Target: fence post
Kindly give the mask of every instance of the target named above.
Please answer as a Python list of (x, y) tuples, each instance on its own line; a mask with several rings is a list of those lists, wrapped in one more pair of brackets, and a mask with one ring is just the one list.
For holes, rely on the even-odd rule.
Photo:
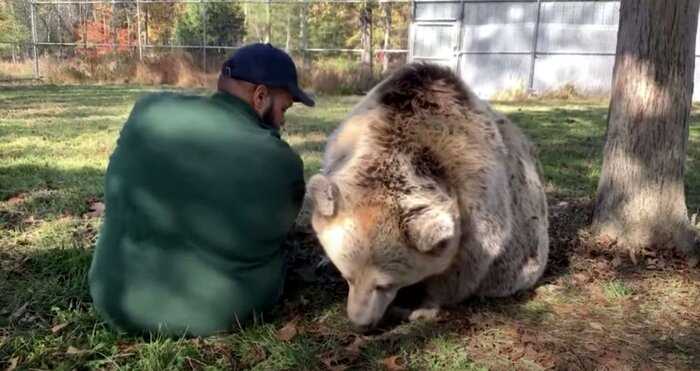
[(139, 61), (143, 61), (143, 53), (142, 42), (141, 37), (142, 39), (141, 21), (140, 0), (136, 0), (137, 23), (137, 41), (139, 57)]
[(415, 0), (410, 0), (410, 11), (409, 20), (410, 18), (408, 33), (408, 53), (406, 57), (406, 62), (408, 63), (413, 62), (414, 53), (415, 31), (416, 25), (415, 27), (416, 21), (416, 5)]
[(382, 76), (388, 71), (389, 63), (389, 53), (385, 52), (390, 48), (390, 40), (392, 24), (391, 14), (392, 10), (392, 3), (389, 1), (384, 1), (380, 0), (379, 3), (384, 5), (383, 9), (384, 21), (384, 35), (382, 57), (382, 71), (381, 69)]
[(272, 29), (271, 22), (271, 0), (267, 0), (266, 11), (266, 16), (267, 14), (266, 21), (266, 31), (265, 42), (270, 44), (271, 40), (271, 27)]
[(207, 12), (207, 8), (203, 1), (204, 0), (200, 0), (200, 4), (203, 29), (202, 34), (202, 69), (206, 74), (207, 68)]
[(535, 25), (533, 41), (531, 53), (530, 69), (529, 73), (528, 82), (528, 92), (532, 93), (534, 90), (534, 80), (535, 66), (537, 55), (537, 49), (539, 33), (540, 22), (541, 10), (541, 0), (537, 0), (537, 11)]
[(308, 46), (308, 31), (307, 29), (308, 25), (307, 21), (308, 11), (308, 0), (302, 0), (302, 6), (300, 12), (300, 37), (301, 41), (300, 50), (302, 54), (302, 74), (304, 78), (308, 81), (310, 81), (310, 63), (308, 54), (307, 50)]
[(86, 19), (87, 15), (87, 11), (85, 5), (86, 4), (79, 4), (81, 5), (80, 10), (81, 17), (81, 21), (83, 25), (83, 43), (84, 51), (87, 51), (88, 43), (87, 21)]
[(39, 79), (40, 75), (39, 66), (38, 54), (37, 49), (37, 34), (36, 29), (35, 14), (36, 10), (35, 9), (36, 5), (34, 0), (30, 0), (30, 23), (32, 35), (33, 60), (34, 62), (33, 71), (34, 79)]
[(458, 24), (457, 39), (455, 44), (453, 48), (454, 56), (454, 70), (457, 75), (461, 77), (461, 66), (462, 50), (464, 26), (465, 8), (465, 0), (461, 0), (459, 4), (460, 4), (460, 9), (458, 13), (459, 20), (457, 20)]
[(372, 10), (370, 0), (366, 0), (361, 3), (360, 17), (359, 18), (361, 30), (361, 46), (362, 50), (360, 58), (361, 62), (361, 69), (360, 74), (362, 80), (361, 84), (363, 89), (368, 89), (371, 87), (373, 78), (373, 61), (372, 38)]

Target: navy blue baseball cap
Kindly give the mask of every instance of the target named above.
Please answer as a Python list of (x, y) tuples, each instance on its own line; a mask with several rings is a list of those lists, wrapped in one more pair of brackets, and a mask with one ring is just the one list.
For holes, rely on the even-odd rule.
[(240, 48), (223, 64), (221, 72), (224, 76), (257, 84), (286, 89), (292, 96), (295, 102), (300, 102), (308, 106), (314, 106), (315, 102), (304, 92), (299, 88), (296, 67), (290, 56), (283, 51), (269, 44), (255, 43)]

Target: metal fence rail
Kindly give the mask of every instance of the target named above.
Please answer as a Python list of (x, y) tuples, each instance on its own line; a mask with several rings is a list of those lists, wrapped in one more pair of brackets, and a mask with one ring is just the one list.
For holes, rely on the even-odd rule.
[(501, 91), (521, 88), (531, 92), (556, 88), (556, 84), (571, 83), (582, 90), (604, 90), (610, 87), (616, 46), (619, 11), (619, 0), (469, 0), (425, 1), (417, 0), (414, 5), (409, 60), (427, 60), (451, 66), (479, 95), (487, 97)]
[[(120, 48), (138, 49), (138, 59), (143, 60), (145, 49), (173, 49), (198, 50), (202, 52), (202, 68), (206, 71), (207, 61), (207, 50), (237, 50), (241, 45), (207, 45), (208, 29), (206, 23), (206, 9), (204, 5), (215, 3), (251, 4), (268, 6), (281, 5), (309, 5), (317, 3), (345, 5), (352, 4), (380, 4), (394, 3), (409, 6), (414, 0), (29, 0), (31, 40), (23, 42), (6, 42), (0, 41), (0, 45), (11, 45), (30, 48), (33, 62), (33, 79), (41, 79), (39, 47), (69, 47), (79, 49), (106, 48)], [(135, 6), (133, 13), (137, 27), (137, 38), (133, 44), (130, 38), (126, 44), (108, 43), (97, 43), (85, 41), (77, 42), (53, 41), (40, 41), (37, 35), (37, 28), (36, 15), (38, 6), (83, 5), (114, 5), (117, 4), (130, 4)], [(202, 43), (181, 45), (175, 44), (150, 43), (145, 39), (141, 28), (143, 23), (142, 6), (150, 4), (189, 4), (201, 7), (200, 15), (204, 25), (201, 39)], [(407, 55), (410, 50), (399, 48), (374, 48), (370, 45), (369, 50), (358, 48), (330, 48), (308, 47), (306, 40), (302, 40), (301, 45), (289, 51), (303, 55), (323, 53), (344, 53), (359, 54), (368, 53), (372, 55), (384, 54), (391, 55)], [(87, 35), (87, 24), (84, 13), (81, 7), (79, 22), (82, 26), (81, 35)]]

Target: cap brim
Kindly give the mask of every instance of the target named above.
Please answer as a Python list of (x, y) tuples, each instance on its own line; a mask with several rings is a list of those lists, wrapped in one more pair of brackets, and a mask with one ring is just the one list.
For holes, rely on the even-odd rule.
[(315, 106), (314, 100), (301, 90), (297, 85), (291, 84), (288, 88), (295, 102), (300, 102), (305, 105), (311, 107)]

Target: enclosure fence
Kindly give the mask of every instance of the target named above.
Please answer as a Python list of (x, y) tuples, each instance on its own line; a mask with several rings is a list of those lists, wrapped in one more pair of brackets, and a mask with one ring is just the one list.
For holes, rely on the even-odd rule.
[[(30, 59), (33, 67), (26, 71), (25, 78), (42, 78), (46, 63), (42, 56), (53, 55), (65, 60), (78, 55), (94, 69), (109, 62), (94, 55), (122, 52), (125, 59), (142, 61), (155, 55), (168, 55), (183, 49), (192, 55), (193, 64), (205, 72), (215, 72), (230, 51), (250, 42), (269, 42), (288, 51), (298, 63), (303, 76), (318, 75), (317, 81), (328, 85), (339, 84), (341, 78), (331, 73), (323, 75), (323, 69), (342, 70), (346, 77), (360, 81), (360, 85), (369, 86), (386, 72), (409, 61), (429, 61), (449, 66), (481, 96), (489, 97), (498, 92), (519, 88), (529, 91), (546, 91), (568, 84), (581, 91), (609, 91), (613, 73), (619, 20), (620, 0), (26, 0), (5, 0), (22, 4), (22, 17), (27, 29), (22, 40), (4, 40), (0, 33), (0, 60)], [(696, 86), (700, 81), (700, 75), (696, 69)], [(11, 54), (1, 46), (10, 46)]]
[[(539, 92), (559, 89), (568, 85), (579, 92), (606, 93), (610, 90), (615, 59), (620, 11), (620, 0), (473, 0), (423, 1), (417, 0), (412, 19), (409, 60), (426, 60), (451, 66), (481, 97), (490, 97), (499, 92), (518, 90)], [(700, 68), (696, 68), (695, 85), (700, 84)], [(700, 89), (696, 89), (695, 99), (700, 99)], [(695, 48), (700, 52), (700, 39)]]
[[(132, 51), (132, 57), (142, 61), (147, 55), (162, 51), (172, 52), (177, 50), (196, 51), (201, 69), (207, 71), (226, 54), (248, 42), (270, 42), (303, 59), (306, 69), (313, 55), (356, 55), (372, 72), (378, 60), (383, 63), (382, 70), (387, 70), (389, 59), (400, 59), (404, 62), (409, 51), (407, 41), (412, 5), (411, 0), (387, 0), (373, 1), (351, 0), (28, 0), (25, 5), (28, 10), (30, 40), (6, 41), (0, 34), (0, 46), (10, 46), (13, 60), (23, 56), (31, 58), (33, 63), (31, 78), (36, 79), (42, 77), (41, 54), (57, 54), (50, 49), (68, 50), (68, 54), (87, 50)], [(222, 24), (207, 24), (213, 17), (221, 21), (221, 14), (211, 15), (212, 7), (232, 5), (243, 15), (240, 26), (224, 20)], [(161, 34), (153, 37), (155, 21), (173, 26), (191, 22), (197, 25), (188, 29), (184, 38), (175, 38), (171, 31), (156, 30)], [(176, 21), (167, 18), (176, 15), (162, 13), (179, 9), (181, 14), (183, 7), (196, 7), (198, 20), (182, 17)], [(234, 35), (238, 26), (247, 27), (248, 37)], [(355, 37), (358, 32), (360, 40), (349, 46), (345, 39)], [(116, 18), (126, 28), (113, 30)], [(215, 62), (208, 60), (212, 53), (216, 54)], [(334, 24), (342, 18), (343, 25)], [(6, 51), (3, 56), (8, 59), (10, 54)], [(227, 26), (235, 29), (219, 29)], [(163, 32), (171, 34), (163, 38)], [(335, 45), (326, 45), (335, 41)]]

